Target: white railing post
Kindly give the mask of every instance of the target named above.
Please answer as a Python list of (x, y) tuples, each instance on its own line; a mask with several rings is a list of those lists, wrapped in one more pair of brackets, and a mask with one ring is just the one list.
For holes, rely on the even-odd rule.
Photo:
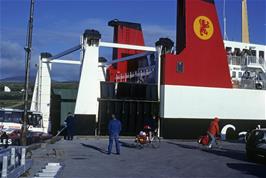
[(24, 148), (22, 148), (21, 155), (21, 165), (25, 165), (25, 161), (26, 149)]
[(15, 166), (15, 148), (11, 148), (11, 164), (14, 168)]
[(2, 169), (2, 174), (1, 178), (6, 178), (7, 177), (7, 173), (8, 161), (8, 156), (3, 156)]

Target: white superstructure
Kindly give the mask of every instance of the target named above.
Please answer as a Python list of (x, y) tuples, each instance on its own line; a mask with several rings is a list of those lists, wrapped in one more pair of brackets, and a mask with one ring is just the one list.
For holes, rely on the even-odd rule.
[(224, 45), (228, 56), (228, 61), (230, 72), (231, 77), (233, 82), (240, 82), (242, 77), (244, 73), (247, 69), (255, 69), (264, 73), (266, 72), (266, 60), (265, 62), (266, 47), (265, 45), (261, 45), (255, 44), (245, 43), (230, 41), (224, 41)]

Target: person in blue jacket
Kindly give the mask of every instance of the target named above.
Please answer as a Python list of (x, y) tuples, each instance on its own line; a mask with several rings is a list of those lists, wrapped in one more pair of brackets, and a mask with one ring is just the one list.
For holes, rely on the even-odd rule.
[(116, 154), (118, 154), (119, 156), (120, 152), (119, 137), (119, 136), (121, 129), (121, 122), (117, 119), (116, 118), (114, 114), (112, 114), (112, 119), (110, 120), (108, 125), (109, 139), (108, 154), (111, 154), (113, 142), (113, 140), (115, 140), (116, 150)]
[(67, 140), (73, 140), (74, 130), (74, 117), (72, 113), (70, 112), (68, 112), (68, 115), (65, 121), (66, 125), (67, 135)]

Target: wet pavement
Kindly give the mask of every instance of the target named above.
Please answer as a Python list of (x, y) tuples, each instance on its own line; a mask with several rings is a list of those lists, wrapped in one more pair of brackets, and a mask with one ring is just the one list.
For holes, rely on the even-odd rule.
[(102, 138), (90, 137), (88, 138), (76, 138), (72, 141), (61, 140), (53, 144), (49, 144), (32, 152), (33, 165), (29, 172), (28, 177), (31, 177), (39, 171), (49, 162), (58, 162), (64, 166), (61, 176), (63, 178), (125, 178), (137, 178), (141, 177), (146, 178), (152, 177), (156, 178), (193, 177), (225, 177), (236, 178), (266, 177), (266, 165), (248, 161), (245, 155), (245, 147), (244, 143), (239, 143), (221, 142), (221, 148), (216, 148), (209, 150), (200, 146), (193, 140), (184, 141), (182, 140), (161, 140), (160, 148), (156, 149), (152, 148), (151, 145), (147, 145), (142, 149), (138, 149), (135, 144), (133, 138), (127, 138), (121, 139), (121, 155), (115, 155), (115, 147), (113, 144), (113, 154), (107, 155), (108, 138)]

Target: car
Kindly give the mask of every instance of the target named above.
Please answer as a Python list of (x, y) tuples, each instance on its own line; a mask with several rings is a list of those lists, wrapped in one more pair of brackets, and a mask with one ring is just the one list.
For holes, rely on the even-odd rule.
[(262, 158), (260, 159), (266, 160), (266, 128), (262, 128), (260, 129), (255, 129), (248, 133), (248, 134), (246, 138), (246, 154), (249, 159), (253, 160), (257, 158)]

